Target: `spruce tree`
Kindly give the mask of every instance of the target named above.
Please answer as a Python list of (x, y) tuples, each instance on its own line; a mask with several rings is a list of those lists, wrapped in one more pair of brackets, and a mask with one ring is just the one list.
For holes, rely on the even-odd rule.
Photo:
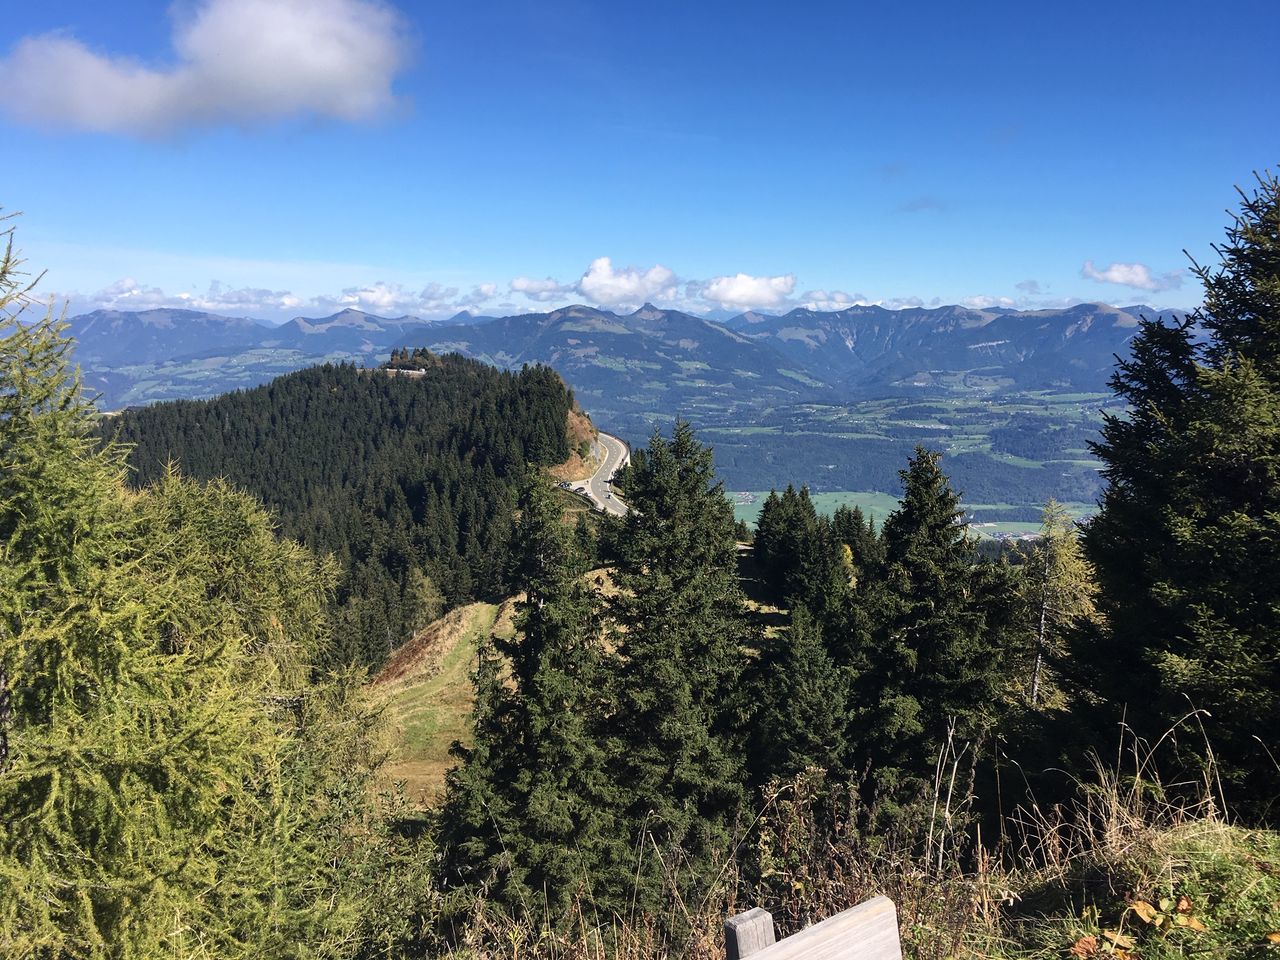
[(902, 475), (904, 490), (900, 508), (890, 515), (883, 528), (885, 560), (876, 577), (860, 584), (836, 652), (851, 674), (850, 766), (885, 790), (927, 778), (950, 736), (958, 753), (967, 743), (976, 758), (998, 716), (1010, 660), (1012, 588), (1006, 568), (979, 562), (954, 490), (939, 465), (940, 455), (918, 448)]
[(856, 506), (851, 508), (841, 505), (832, 516), (833, 532), (837, 541), (849, 547), (849, 556), (855, 581), (860, 577), (875, 570), (883, 558), (880, 540), (873, 521), (866, 518), (860, 507)]
[(818, 624), (803, 606), (793, 609), (790, 625), (762, 668), (761, 707), (753, 727), (751, 758), (753, 778), (759, 784), (773, 777), (786, 779), (813, 766), (840, 776), (845, 752), (845, 677), (827, 653)]
[(753, 551), (758, 566), (770, 590), (781, 603), (787, 606), (804, 605), (816, 612), (841, 602), (840, 596), (852, 576), (851, 559), (836, 536), (831, 522), (823, 517), (819, 517), (806, 486), (797, 491), (790, 484), (780, 497), (772, 490), (761, 511)]
[[(742, 738), (748, 713), (741, 694), (742, 648), (753, 641), (738, 583), (732, 506), (714, 475), (711, 450), (697, 442), (688, 423), (678, 422), (669, 441), (656, 433), (645, 450), (637, 450), (624, 478), (630, 510), (617, 533), (615, 579), (619, 592), (612, 604), (617, 655), (612, 659), (615, 706), (608, 725), (612, 774), (618, 790), (619, 813), (632, 841), (635, 855), (617, 866), (616, 892), (624, 899), (634, 886), (643, 906), (658, 907), (673, 885), (695, 887), (710, 881), (712, 858), (728, 849), (731, 826), (743, 800)], [(672, 879), (680, 864), (690, 869), (683, 880)]]
[[(1143, 320), (1130, 357), (1119, 364), (1111, 386), (1130, 406), (1126, 416), (1107, 416), (1101, 442), (1094, 446), (1107, 484), (1099, 513), (1084, 535), (1086, 552), (1097, 568), (1104, 625), (1084, 638), (1076, 652), (1090, 693), (1100, 696), (1099, 723), (1122, 716), (1153, 743), (1193, 709), (1202, 710), (1203, 738), (1196, 723), (1162, 741), (1176, 749), (1180, 763), (1202, 765), (1211, 749), (1230, 803), (1259, 816), (1280, 798), (1280, 775), (1263, 733), (1280, 727), (1280, 552), (1273, 547), (1280, 539), (1280, 182), (1267, 174), (1243, 201), (1219, 252), (1220, 266), (1194, 268), (1204, 287), (1204, 309), (1175, 324)], [(1181, 773), (1168, 753), (1171, 774)]]
[[(494, 651), (482, 650), (478, 673), (474, 746), (458, 751), (464, 765), (450, 777), (443, 835), (450, 849), (451, 867), (468, 880), (490, 883), (490, 896), (517, 912), (534, 913), (549, 907), (553, 917), (564, 917), (575, 894), (590, 895), (592, 879), (614, 851), (607, 799), (609, 788), (596, 724), (603, 711), (598, 662), (599, 625), (596, 598), (583, 576), (587, 570), (546, 480), (532, 471), (520, 499), (520, 515), (513, 532), (514, 582), (521, 591), (516, 618), (517, 636), (511, 641), (494, 640)], [(500, 673), (503, 662), (510, 666), (510, 683), (504, 684)]]

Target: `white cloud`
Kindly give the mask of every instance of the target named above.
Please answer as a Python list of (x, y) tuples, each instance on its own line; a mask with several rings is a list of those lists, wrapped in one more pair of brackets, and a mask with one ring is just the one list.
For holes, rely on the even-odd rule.
[[(878, 301), (878, 305), (893, 310), (924, 307), (926, 304), (922, 297), (915, 296), (899, 297)], [(931, 307), (937, 307), (942, 305), (941, 298), (935, 297), (927, 305)]]
[(656, 265), (644, 271), (631, 267), (615, 270), (608, 256), (594, 259), (577, 285), (578, 292), (589, 301), (600, 306), (637, 306), (650, 300), (671, 301), (677, 296), (677, 279), (673, 271), (663, 265)]
[(1015, 288), (1023, 292), (1029, 296), (1037, 296), (1044, 292), (1044, 289), (1038, 280), (1032, 279), (1028, 279), (1015, 284)]
[(406, 289), (402, 284), (379, 281), (372, 284), (344, 289), (337, 296), (317, 296), (305, 304), (308, 309), (315, 311), (332, 311), (351, 308), (386, 317), (405, 315), (431, 316), (456, 312), (464, 306), (472, 305), (471, 299), (459, 296), (459, 289), (432, 282), (417, 291)]
[(509, 282), (509, 289), (514, 293), (519, 294), (538, 302), (547, 302), (565, 298), (574, 292), (574, 286), (563, 284), (549, 277), (542, 280), (521, 276), (513, 279)]
[(244, 288), (232, 289), (214, 280), (205, 294), (185, 292), (171, 295), (159, 288), (146, 286), (131, 278), (123, 278), (85, 298), (72, 295), (69, 300), (86, 300), (94, 307), (107, 309), (136, 310), (167, 308), (241, 313), (247, 315), (259, 314), (263, 312), (293, 309), (303, 305), (303, 300), (285, 291), (276, 291), (260, 288)]
[(1140, 263), (1126, 263), (1114, 262), (1102, 270), (1096, 269), (1094, 261), (1085, 261), (1081, 269), (1081, 276), (1102, 283), (1110, 283), (1153, 292), (1157, 292), (1182, 287), (1183, 271), (1177, 270), (1160, 275), (1153, 275), (1149, 267)]
[(995, 307), (1012, 308), (1017, 305), (1013, 299), (1006, 297), (999, 297), (984, 295), (979, 295), (962, 298), (959, 305), (972, 309), (979, 310), (989, 309)]
[(302, 297), (289, 292), (258, 288), (231, 288), (217, 281), (212, 282), (205, 293), (183, 291), (171, 294), (158, 287), (144, 285), (131, 278), (124, 278), (88, 296), (73, 294), (64, 296), (79, 307), (131, 310), (174, 308), (237, 314), (260, 318), (302, 313), (313, 316), (337, 312), (349, 308), (383, 316), (417, 315), (432, 316), (456, 312), (464, 307), (477, 305), (474, 294), (489, 286), (496, 293), (496, 284), (480, 285), (469, 297), (459, 297), (458, 288), (431, 283), (416, 292), (396, 283), (377, 282), (363, 286), (346, 288), (337, 293)]
[(807, 309), (822, 312), (833, 312), (843, 310), (855, 306), (865, 306), (872, 302), (861, 293), (850, 294), (839, 290), (829, 292), (819, 289), (804, 292), (801, 296), (802, 306)]
[[(821, 312), (834, 312), (858, 306), (880, 306), (892, 310), (942, 305), (938, 297), (928, 301), (914, 296), (873, 299), (862, 293), (820, 287), (796, 294), (796, 277), (791, 274), (755, 276), (743, 273), (715, 277), (709, 280), (681, 279), (667, 266), (616, 268), (609, 256), (594, 259), (578, 281), (566, 283), (552, 277), (517, 276), (506, 283), (483, 282), (464, 288), (432, 282), (420, 287), (382, 281), (347, 287), (335, 293), (307, 294), (253, 287), (233, 288), (214, 281), (205, 293), (190, 291), (172, 294), (127, 278), (88, 297), (74, 294), (69, 297), (77, 309), (100, 307), (141, 310), (156, 307), (181, 307), (273, 319), (299, 315), (318, 317), (350, 307), (388, 318), (405, 314), (438, 319), (464, 310), (491, 315), (508, 315), (528, 311), (533, 304), (544, 310), (577, 302), (620, 311), (650, 301), (664, 308), (705, 315), (713, 310), (763, 310), (779, 314), (797, 306)], [(971, 296), (960, 302), (973, 308), (1035, 306), (1028, 297)]]
[(707, 283), (702, 292), (702, 298), (725, 308), (753, 309), (758, 308), (775, 308), (785, 305), (795, 286), (796, 278), (790, 274), (778, 276), (752, 276), (742, 273), (714, 278)]
[(175, 14), (174, 64), (159, 69), (131, 58), (95, 52), (73, 37), (55, 34), (23, 38), (0, 63), (6, 89), (0, 109), (35, 125), (110, 133), (162, 135), (184, 128), (229, 123), (253, 123), (297, 116), (321, 116), (347, 121), (367, 119), (387, 110), (394, 101), (390, 84), (408, 56), (400, 16), (382, 0), (200, 0), (187, 16)]

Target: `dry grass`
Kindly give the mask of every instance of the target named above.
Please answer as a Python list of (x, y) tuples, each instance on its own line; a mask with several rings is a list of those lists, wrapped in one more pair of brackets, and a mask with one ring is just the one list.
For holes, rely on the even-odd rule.
[(474, 694), (470, 676), (475, 659), (477, 641), (493, 630), (507, 604), (500, 608), (494, 604), (474, 603), (453, 610), (396, 651), (371, 684), (374, 695), (383, 698), (390, 741), (390, 756), (382, 772), (389, 782), (401, 782), (407, 799), (430, 807), (442, 796), (445, 774), (455, 763), (448, 750), (454, 740), (465, 742), (470, 738)]
[(963, 804), (947, 807), (940, 790), (903, 810), (888, 830), (869, 835), (860, 828), (867, 812), (849, 785), (829, 783), (820, 770), (772, 787), (759, 814), (698, 902), (688, 903), (673, 885), (665, 916), (606, 916), (589, 901), (579, 902), (568, 920), (555, 926), (507, 917), (478, 900), (453, 955), (482, 959), (519, 956), (535, 960), (659, 960), (670, 957), (722, 960), (724, 917), (756, 905), (771, 910), (781, 937), (876, 895), (888, 895), (897, 905), (904, 955), (909, 960), (941, 960), (961, 957), (1156, 960), (1190, 957), (1222, 957), (1261, 960), (1276, 956), (1280, 934), (1280, 834), (1231, 826), (1214, 797), (1211, 773), (1199, 798), (1176, 804), (1150, 773), (1150, 752), (1137, 743), (1110, 768), (1100, 765), (1073, 803), (1041, 811), (1032, 801), (1006, 824), (1007, 842), (984, 848)]
[(570, 411), (567, 421), (567, 437), (571, 455), (565, 463), (550, 468), (549, 472), (556, 481), (573, 481), (584, 480), (593, 475), (600, 465), (601, 457), (581, 457), (576, 451), (583, 440), (592, 441), (596, 440), (597, 432), (588, 415), (576, 408)]

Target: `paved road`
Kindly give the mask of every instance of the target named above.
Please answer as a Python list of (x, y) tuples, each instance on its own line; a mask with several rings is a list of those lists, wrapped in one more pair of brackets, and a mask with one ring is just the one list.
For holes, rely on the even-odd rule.
[(575, 484), (574, 489), (586, 494), (593, 502), (597, 508), (609, 513), (620, 516), (627, 512), (628, 507), (612, 494), (609, 483), (610, 478), (628, 459), (627, 447), (617, 438), (600, 432), (598, 442), (605, 454), (602, 464), (593, 476), (584, 483)]

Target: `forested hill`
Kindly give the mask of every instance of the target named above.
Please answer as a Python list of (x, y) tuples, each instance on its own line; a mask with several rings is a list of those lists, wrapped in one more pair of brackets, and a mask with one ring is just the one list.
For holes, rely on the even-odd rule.
[(128, 411), (108, 422), (108, 430), (130, 445), (131, 482), (141, 487), (160, 479), (172, 460), (186, 476), (204, 480), (223, 477), (259, 498), (276, 514), (283, 534), (334, 557), (341, 570), (336, 606), (335, 660), (374, 663), (449, 603), (499, 594), (505, 589), (504, 556), (516, 488), (527, 464), (552, 465), (569, 457), (566, 423), (574, 396), (555, 372), (540, 365), (509, 373), (454, 355), (441, 357), (416, 375), (397, 375), (345, 365), (324, 365), (283, 376), (264, 386), (203, 401), (176, 401)]

